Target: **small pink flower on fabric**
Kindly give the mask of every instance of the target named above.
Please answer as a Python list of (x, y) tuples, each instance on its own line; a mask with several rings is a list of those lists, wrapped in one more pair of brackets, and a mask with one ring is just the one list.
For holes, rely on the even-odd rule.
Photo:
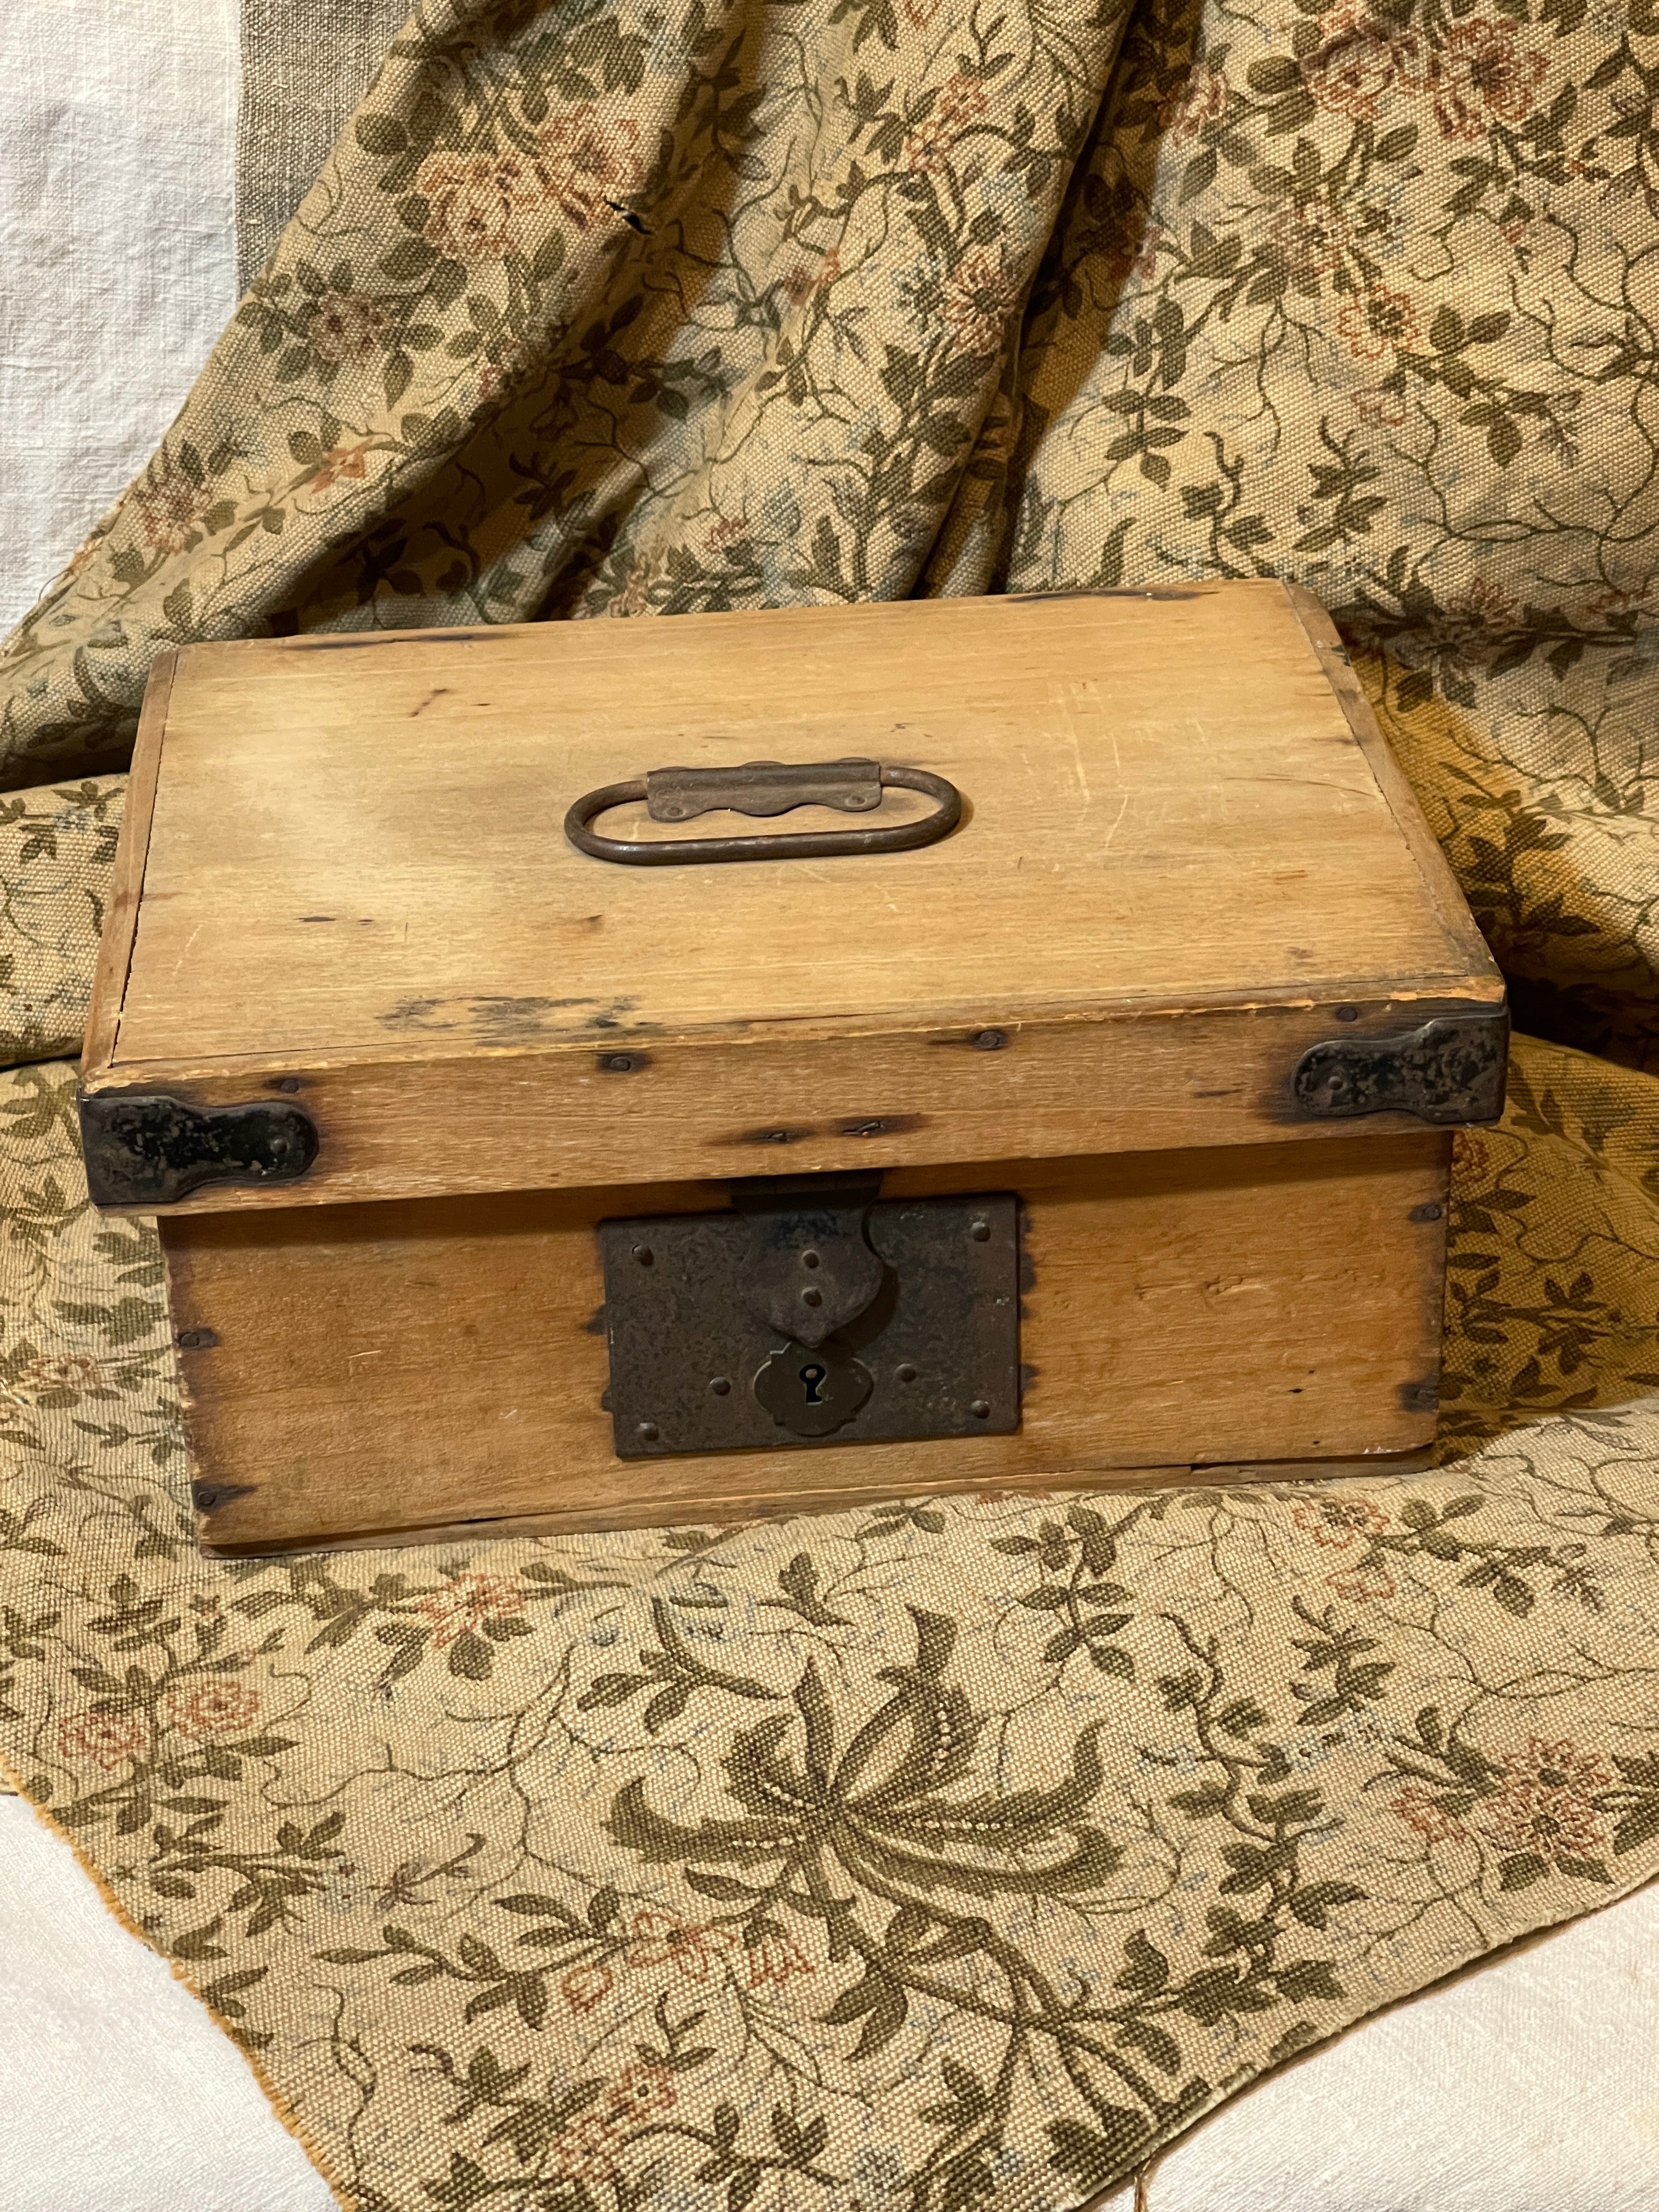
[(1338, 331), (1356, 359), (1374, 360), (1393, 351), (1416, 352), (1421, 346), (1421, 336), (1415, 304), (1407, 295), (1378, 288), (1346, 307), (1339, 317)]
[(1369, 1498), (1327, 1496), (1298, 1502), (1291, 1510), (1292, 1525), (1320, 1546), (1345, 1551), (1358, 1541), (1386, 1532), (1393, 1516)]
[(1463, 1823), (1443, 1809), (1428, 1790), (1414, 1784), (1404, 1787), (1390, 1802), (1391, 1808), (1397, 1817), (1431, 1844), (1466, 1840), (1468, 1832)]
[(1434, 115), (1443, 136), (1454, 143), (1469, 143), (1486, 137), (1495, 124), (1517, 125), (1531, 113), (1547, 64), (1542, 52), (1519, 46), (1517, 25), (1486, 17), (1459, 25), (1449, 31), (1443, 52), (1436, 57), (1432, 79)]
[(1322, 21), (1326, 36), (1319, 48), (1301, 64), (1304, 87), (1321, 107), (1359, 120), (1376, 120), (1386, 96), (1395, 90), (1418, 90), (1423, 82), (1423, 48), (1417, 35), (1380, 22), (1364, 8), (1346, 7), (1334, 10)]
[(814, 1973), (815, 1966), (789, 1937), (781, 1935), (768, 1936), (745, 1953), (748, 1972), (748, 1986), (751, 1990), (783, 1985), (793, 1977)]
[(593, 2010), (610, 1992), (614, 1984), (614, 1976), (610, 1967), (601, 1963), (592, 1963), (572, 1967), (561, 1978), (560, 1989), (571, 2012), (580, 2014)]
[(149, 1732), (143, 1720), (136, 1715), (118, 1715), (88, 1711), (63, 1717), (58, 1723), (57, 1738), (60, 1754), (70, 1759), (91, 1761), (109, 1772), (139, 1756), (148, 1745)]
[(1510, 1752), (1504, 1759), (1505, 1779), (1498, 1792), (1481, 1807), (1480, 1832), (1505, 1853), (1534, 1852), (1551, 1861), (1590, 1859), (1607, 1846), (1607, 1833), (1593, 1804), (1596, 1793), (1614, 1787), (1615, 1776), (1595, 1754), (1582, 1752), (1569, 1740), (1551, 1741), (1533, 1735), (1523, 1749)]
[(165, 1695), (161, 1710), (167, 1726), (198, 1741), (242, 1734), (253, 1723), (261, 1703), (260, 1693), (250, 1686), (221, 1677), (178, 1686)]
[(441, 1588), (416, 1600), (415, 1607), (432, 1623), (432, 1644), (436, 1650), (447, 1648), (465, 1634), (477, 1632), (486, 1622), (522, 1613), (526, 1601), (517, 1583), (505, 1577), (478, 1572), (464, 1572), (452, 1577)]
[(722, 1965), (722, 1955), (733, 1941), (729, 1932), (704, 1924), (684, 1923), (668, 1914), (647, 1909), (636, 1912), (632, 1925), (633, 1942), (625, 1955), (625, 1964), (632, 1970), (669, 1965), (690, 1979), (705, 1981)]

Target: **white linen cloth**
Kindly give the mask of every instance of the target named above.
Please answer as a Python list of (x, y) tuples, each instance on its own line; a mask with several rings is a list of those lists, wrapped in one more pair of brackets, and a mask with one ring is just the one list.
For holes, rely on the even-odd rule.
[[(1541, 1942), (1383, 2014), (1238, 2098), (1176, 2145), (1152, 2175), (1150, 2212), (1651, 2212), (1659, 2203), (1659, 2072), (1652, 2057), (1659, 2008), (1659, 1884)], [(120, 1928), (64, 1844), (15, 1798), (0, 1798), (0, 2212), (329, 2212), (331, 2195), (273, 2114), (241, 2057), (156, 1956)], [(1101, 2212), (1129, 2212), (1127, 2191), (1115, 2194)]]
[(64, 1843), (40, 1825), (21, 1798), (0, 1796), (0, 2207), (6, 2212), (330, 2212), (334, 2198), (295, 2139), (281, 2126), (242, 2056), (157, 1955), (122, 1929)]
[(234, 181), (239, 65), (238, 0), (9, 0), (0, 14), (0, 635), (6, 633), (68, 560), (94, 522), (150, 455), (234, 306)]
[[(25, 611), (155, 446), (234, 305), (234, 189), (239, 43), (236, 0), (9, 0), (0, 37), (0, 629)], [(1152, 2177), (1152, 2212), (1653, 2212), (1659, 2204), (1659, 1886), (1369, 2023), (1227, 2106), (1171, 2150)], [(156, 1957), (120, 1928), (64, 1845), (15, 1798), (0, 1798), (0, 2212), (327, 2212), (331, 2195), (272, 2112), (240, 2055)]]

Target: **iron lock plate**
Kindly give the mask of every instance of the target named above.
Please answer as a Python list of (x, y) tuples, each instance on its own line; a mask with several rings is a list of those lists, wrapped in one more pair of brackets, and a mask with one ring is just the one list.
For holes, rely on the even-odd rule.
[(611, 1370), (608, 1397), (618, 1457), (1012, 1433), (1019, 1425), (1018, 1205), (1012, 1193), (967, 1196), (841, 1204), (829, 1189), (815, 1200), (708, 1214), (614, 1219), (599, 1224)]

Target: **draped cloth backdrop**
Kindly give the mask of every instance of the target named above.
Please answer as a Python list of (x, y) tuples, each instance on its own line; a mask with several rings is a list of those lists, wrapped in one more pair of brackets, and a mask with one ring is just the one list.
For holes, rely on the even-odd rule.
[[(1659, 15), (1643, 0), (603, 0), (360, 8), (358, 52), (324, 8), (248, 3), (241, 179), (248, 292), (173, 431), (0, 656), (0, 1750), (7, 1769), (245, 2047), (343, 2202), (402, 2207), (1066, 2212), (1265, 2068), (1506, 1942), (1606, 1901), (1659, 1869), (1659, 1347), (1658, 594)], [(189, 640), (1251, 575), (1292, 576), (1328, 605), (1510, 981), (1522, 1029), (1504, 1122), (1459, 1142), (1439, 1474), (1218, 1492), (962, 1499), (775, 1525), (216, 1565), (195, 1555), (155, 1239), (88, 1212), (73, 1135), (73, 1070), (136, 714), (153, 654)], [(284, 232), (307, 112), (368, 88)]]

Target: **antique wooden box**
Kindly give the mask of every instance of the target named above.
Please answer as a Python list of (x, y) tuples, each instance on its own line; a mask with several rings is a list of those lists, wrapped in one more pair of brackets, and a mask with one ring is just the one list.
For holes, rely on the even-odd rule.
[(160, 1216), (204, 1542), (234, 1551), (513, 1527), (577, 1528), (728, 1517), (857, 1499), (1249, 1464), (1285, 1471), (1421, 1449), (1434, 1427), (1451, 1129), (1499, 1111), (1506, 1042), (1502, 984), (1321, 610), (1294, 590), (1257, 583), (196, 646), (157, 665), (146, 704), (84, 1067), (82, 1134), (96, 1203)]

